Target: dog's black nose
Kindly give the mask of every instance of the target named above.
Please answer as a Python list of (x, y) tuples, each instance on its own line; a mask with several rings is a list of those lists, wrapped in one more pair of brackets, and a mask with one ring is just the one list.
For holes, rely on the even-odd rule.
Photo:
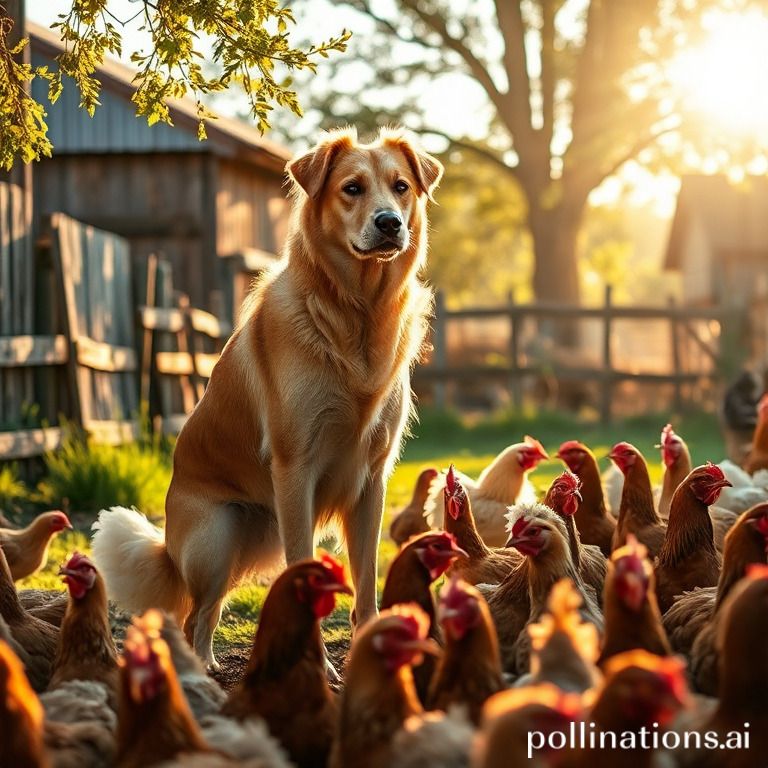
[(392, 236), (397, 234), (403, 223), (399, 215), (393, 211), (389, 210), (380, 212), (375, 216), (374, 221), (376, 227), (385, 234)]

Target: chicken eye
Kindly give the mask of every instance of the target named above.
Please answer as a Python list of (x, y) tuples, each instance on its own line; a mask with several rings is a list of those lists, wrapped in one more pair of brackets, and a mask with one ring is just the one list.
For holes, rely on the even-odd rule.
[(394, 190), (399, 194), (403, 194), (409, 190), (409, 186), (406, 182), (402, 180), (398, 180), (394, 185)]
[(363, 189), (361, 185), (354, 182), (350, 182), (342, 188), (345, 193), (350, 196), (358, 196), (363, 193)]

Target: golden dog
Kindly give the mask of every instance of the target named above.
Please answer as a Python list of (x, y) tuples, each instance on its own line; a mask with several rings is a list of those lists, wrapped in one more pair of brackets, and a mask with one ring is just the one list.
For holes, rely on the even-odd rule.
[(432, 296), (417, 278), (427, 251), (426, 205), (443, 172), (438, 161), (417, 149), (398, 131), (382, 130), (374, 144), (361, 145), (349, 130), (330, 134), (311, 151), (287, 164), (293, 184), (294, 212), (282, 263), (252, 291), (239, 324), (214, 369), (207, 390), (178, 437), (171, 484), (167, 495), (165, 535), (135, 511), (118, 508), (103, 512), (95, 526), (94, 555), (105, 576), (111, 596), (129, 611), (160, 607), (176, 614), (198, 655), (215, 667), (211, 641), (226, 593), (251, 573), (274, 569), (284, 554), (288, 564), (313, 555), (315, 527), (338, 518), (347, 544), (355, 595), (352, 622), (360, 625), (376, 612), (377, 553), (386, 482), (395, 462), (411, 408), (410, 371), (423, 342)]

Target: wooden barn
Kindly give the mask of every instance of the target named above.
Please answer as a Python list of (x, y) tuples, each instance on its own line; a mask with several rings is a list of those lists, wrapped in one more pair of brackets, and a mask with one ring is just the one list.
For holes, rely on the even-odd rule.
[(746, 306), (765, 292), (768, 273), (768, 178), (751, 176), (734, 185), (723, 175), (691, 175), (683, 177), (665, 256), (665, 268), (681, 272), (683, 297), (687, 304), (704, 305)]
[[(79, 93), (73, 82), (66, 82), (62, 96), (54, 106), (47, 103), (45, 83), (38, 78), (33, 82), (33, 96), (47, 105), (49, 136), (54, 146), (54, 157), (42, 160), (34, 169), (34, 212), (36, 233), (48, 212), (61, 211), (82, 222), (126, 237), (134, 259), (156, 252), (172, 262), (174, 287), (189, 295), (192, 304), (232, 320), (252, 275), (271, 261), (280, 250), (288, 217), (284, 185), (284, 167), (291, 154), (286, 148), (261, 137), (257, 131), (236, 120), (221, 118), (207, 123), (208, 141), (198, 141), (195, 103), (191, 100), (176, 100), (169, 106), (174, 128), (161, 123), (149, 128), (144, 118), (137, 118), (131, 101), (133, 70), (117, 62), (108, 60), (96, 73), (102, 85), (99, 107), (93, 119), (79, 107)], [(50, 30), (28, 22), (33, 65), (49, 65), (62, 48), (57, 36)]]

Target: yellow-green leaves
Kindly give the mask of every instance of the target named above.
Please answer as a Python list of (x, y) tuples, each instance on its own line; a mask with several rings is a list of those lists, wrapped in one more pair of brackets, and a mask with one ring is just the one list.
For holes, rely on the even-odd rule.
[(8, 36), (12, 29), (12, 20), (6, 16), (0, 14), (0, 167), (9, 171), (16, 157), (21, 157), (24, 162), (29, 162), (51, 154), (52, 146), (47, 136), (47, 127), (44, 119), (46, 114), (43, 106), (31, 98), (26, 88), (36, 74), (50, 79), (49, 73), (45, 72), (36, 73), (30, 65), (18, 61), (13, 57), (20, 54), (28, 41), (24, 40), (10, 50), (8, 46)]
[(73, 0), (70, 10), (50, 26), (59, 34), (66, 49), (56, 58), (59, 69), (52, 71), (45, 67), (34, 68), (14, 60), (6, 42), (12, 21), (0, 14), (0, 164), (7, 170), (18, 156), (26, 162), (51, 153), (43, 106), (32, 99), (25, 87), (36, 76), (48, 80), (48, 98), (53, 104), (62, 92), (62, 74), (72, 78), (80, 91), (80, 104), (92, 117), (99, 105), (100, 83), (95, 74), (107, 54), (121, 55), (121, 27), (137, 23), (152, 39), (150, 52), (132, 52), (130, 59), (139, 68), (134, 81), (136, 90), (132, 97), (138, 115), (150, 125), (160, 122), (171, 123), (167, 100), (191, 95), (198, 101), (198, 139), (206, 139), (205, 120), (213, 117), (201, 104), (202, 97), (237, 85), (247, 97), (252, 118), (262, 133), (269, 128), (269, 114), (275, 104), (302, 115), (297, 95), (291, 88), (290, 71), (305, 69), (315, 72), (318, 57), (327, 58), (331, 51), (344, 51), (351, 34), (344, 30), (338, 36), (304, 50), (291, 46), (288, 27), (296, 22), (291, 11), (272, 0), (140, 0), (134, 19), (118, 20), (110, 13), (108, 0)]

